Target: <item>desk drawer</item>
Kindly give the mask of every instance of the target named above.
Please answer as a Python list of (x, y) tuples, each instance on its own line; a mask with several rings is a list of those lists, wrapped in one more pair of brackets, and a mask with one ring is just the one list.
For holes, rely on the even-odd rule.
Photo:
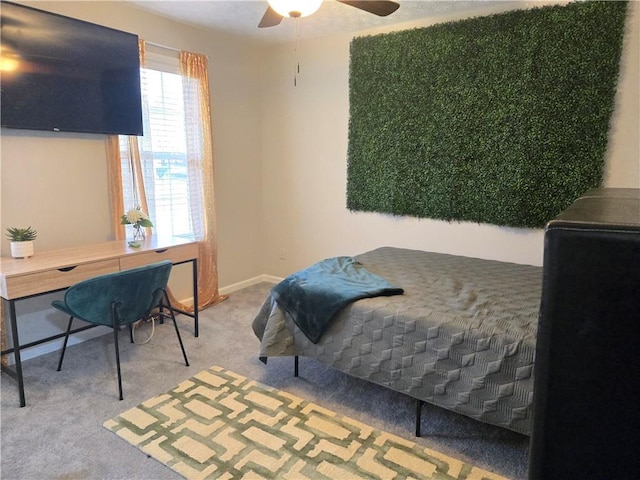
[(115, 272), (119, 271), (119, 261), (115, 259), (84, 264), (59, 270), (55, 269), (36, 273), (18, 276), (7, 279), (7, 292), (10, 298), (16, 298), (66, 288), (82, 280), (88, 279), (103, 274)]
[(149, 251), (134, 255), (129, 255), (120, 258), (120, 269), (123, 270), (141, 266), (165, 260), (170, 260), (174, 264), (194, 259), (198, 257), (198, 247), (196, 242), (190, 244), (175, 246), (164, 249), (160, 249), (153, 251)]

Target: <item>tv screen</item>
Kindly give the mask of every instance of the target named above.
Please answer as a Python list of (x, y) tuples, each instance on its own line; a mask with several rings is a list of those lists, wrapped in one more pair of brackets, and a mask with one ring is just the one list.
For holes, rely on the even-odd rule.
[(138, 39), (136, 35), (79, 20), (3, 1), (0, 6), (2, 52), (0, 114), (2, 127), (38, 130), (131, 135), (142, 135), (142, 124)]

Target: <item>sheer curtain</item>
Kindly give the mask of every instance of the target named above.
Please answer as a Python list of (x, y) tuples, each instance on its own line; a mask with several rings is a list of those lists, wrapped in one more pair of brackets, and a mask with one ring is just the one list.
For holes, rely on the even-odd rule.
[[(180, 55), (181, 74), (184, 100), (184, 132), (170, 132), (172, 136), (184, 136), (186, 143), (188, 218), (191, 233), (198, 242), (199, 255), (198, 262), (198, 308), (202, 309), (227, 298), (219, 294), (217, 267), (217, 249), (213, 173), (213, 158), (211, 116), (207, 69), (207, 58), (203, 55), (182, 51)], [(166, 134), (156, 131), (153, 139), (154, 132), (151, 128), (148, 99), (143, 85), (143, 107), (144, 137), (110, 137), (107, 142), (107, 151), (109, 167), (110, 191), (115, 237), (123, 240), (126, 236), (125, 226), (120, 224), (120, 216), (127, 210), (138, 204), (154, 220), (155, 177), (154, 150)], [(141, 65), (145, 67), (145, 42), (140, 40)], [(177, 307), (192, 312), (194, 307), (182, 305), (177, 299), (171, 298)], [(130, 179), (131, 185), (123, 183), (123, 178)], [(154, 229), (148, 230), (147, 235), (152, 234)], [(155, 158), (161, 157), (161, 153), (156, 153)]]
[(199, 240), (199, 263), (200, 267), (199, 284), (206, 286), (199, 289), (199, 297), (204, 299), (203, 305), (206, 306), (222, 300), (218, 290), (217, 265), (217, 245), (214, 190), (213, 145), (207, 59), (204, 55), (180, 51), (180, 61), (183, 80), (185, 111), (185, 124), (188, 166), (189, 172), (198, 172), (198, 174), (189, 176), (189, 184), (191, 211), (194, 233)]
[[(149, 212), (145, 192), (138, 141), (138, 137), (134, 136), (120, 137), (114, 135), (107, 138), (106, 145), (112, 216), (112, 223), (115, 239), (126, 239), (126, 233), (125, 226), (121, 224), (121, 217), (127, 210), (139, 205), (144, 212)], [(144, 132), (150, 133), (148, 121), (148, 103), (145, 98), (144, 88), (142, 94)], [(145, 41), (139, 38), (139, 54), (141, 67), (145, 66), (146, 62)], [(132, 181), (124, 184), (124, 178), (128, 178)], [(129, 204), (125, 204), (125, 198), (129, 200)], [(148, 228), (145, 234), (151, 234)]]

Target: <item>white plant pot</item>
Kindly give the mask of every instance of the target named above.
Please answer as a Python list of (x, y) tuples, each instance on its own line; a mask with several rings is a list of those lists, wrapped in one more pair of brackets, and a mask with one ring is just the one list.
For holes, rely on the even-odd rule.
[(11, 242), (11, 253), (12, 257), (17, 258), (27, 258), (34, 255), (34, 241), (23, 241), (21, 242)]

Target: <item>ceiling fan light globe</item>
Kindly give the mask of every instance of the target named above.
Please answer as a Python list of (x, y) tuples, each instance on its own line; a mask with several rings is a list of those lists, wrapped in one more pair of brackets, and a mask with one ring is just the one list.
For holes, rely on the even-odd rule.
[(304, 17), (315, 13), (321, 5), (323, 0), (267, 0), (271, 8), (284, 17), (292, 17), (290, 18)]

